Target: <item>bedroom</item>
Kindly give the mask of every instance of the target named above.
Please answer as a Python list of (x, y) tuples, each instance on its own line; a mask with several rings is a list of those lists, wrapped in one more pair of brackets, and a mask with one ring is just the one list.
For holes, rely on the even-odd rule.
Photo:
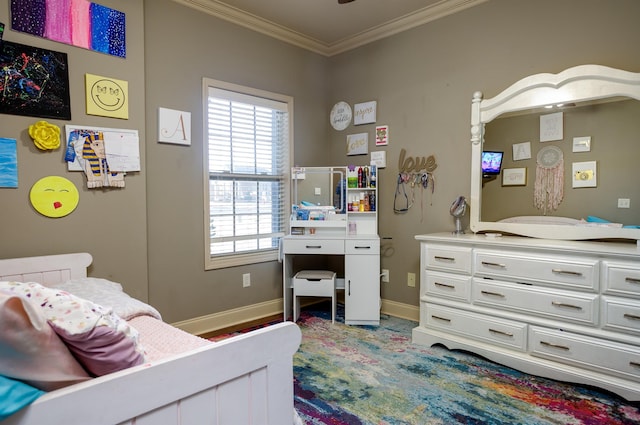
[[(191, 111), (195, 122), (201, 117), (201, 78), (205, 76), (291, 95), (295, 98), (295, 163), (305, 165), (345, 164), (343, 134), (331, 131), (327, 119), (330, 106), (340, 99), (355, 102), (378, 99), (380, 118), (393, 127), (392, 142), (386, 152), (390, 166), (380, 175), (380, 236), (392, 237), (393, 256), (381, 258), (381, 267), (392, 271), (390, 282), (381, 288), (384, 302), (404, 315), (418, 317), (418, 288), (406, 286), (406, 273), (419, 273), (419, 246), (413, 235), (448, 230), (454, 226), (447, 210), (453, 198), (470, 190), (469, 106), (472, 93), (478, 89), (492, 95), (521, 77), (539, 72), (556, 72), (577, 64), (596, 63), (639, 72), (640, 66), (636, 45), (640, 35), (635, 20), (639, 5), (634, 1), (519, 1), (493, 0), (411, 30), (332, 57), (324, 57), (199, 12), (169, 0), (141, 2), (105, 1), (101, 3), (127, 13), (129, 54), (124, 62), (6, 31), (4, 39), (69, 52), (71, 69), (72, 123), (139, 129), (142, 141), (142, 172), (129, 175), (125, 191), (83, 192), (79, 209), (64, 220), (48, 220), (31, 211), (26, 200), (29, 186), (41, 176), (59, 174), (62, 166), (59, 155), (35, 153), (24, 131), (35, 120), (25, 117), (3, 116), (3, 137), (19, 137), (19, 189), (2, 189), (3, 219), (0, 228), (4, 242), (0, 247), (0, 257), (5, 258), (65, 252), (91, 252), (95, 259), (90, 274), (123, 283), (129, 293), (158, 307), (167, 321), (198, 325), (227, 321), (225, 312), (241, 310), (250, 318), (261, 308), (272, 314), (281, 306), (281, 270), (276, 262), (206, 272), (203, 267), (202, 162), (198, 139), (202, 129), (194, 124), (194, 142), (189, 149), (156, 143), (156, 115), (158, 106)], [(438, 186), (422, 220), (418, 207), (399, 217), (392, 212), (395, 164), (402, 147), (412, 156), (435, 155), (438, 161)], [(130, 119), (126, 121), (84, 116), (83, 77), (86, 72), (112, 76), (130, 82)], [(242, 288), (243, 273), (254, 275), (251, 288)], [(0, 21), (8, 23), (7, 0), (0, 11)]]

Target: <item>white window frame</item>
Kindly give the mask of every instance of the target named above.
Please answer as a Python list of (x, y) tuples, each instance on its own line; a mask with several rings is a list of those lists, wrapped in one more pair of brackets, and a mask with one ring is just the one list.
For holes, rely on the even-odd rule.
[(260, 98), (268, 103), (270, 100), (286, 104), (288, 115), (288, 163), (284, 168), (284, 179), (285, 185), (281, 194), (284, 198), (282, 202), (283, 212), (283, 235), (288, 231), (287, 220), (289, 213), (288, 209), (290, 204), (290, 172), (293, 156), (293, 97), (208, 78), (203, 78), (203, 124), (204, 196), (204, 217), (205, 269), (209, 270), (279, 260), (279, 251), (277, 247), (271, 249), (212, 256), (211, 251), (210, 210), (210, 184), (209, 155), (208, 120), (208, 103), (210, 88), (235, 92), (239, 99), (245, 98)]

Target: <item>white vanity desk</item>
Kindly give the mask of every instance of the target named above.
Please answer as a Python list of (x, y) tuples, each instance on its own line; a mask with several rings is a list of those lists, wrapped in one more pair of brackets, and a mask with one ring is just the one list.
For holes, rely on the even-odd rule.
[(345, 308), (345, 323), (353, 325), (379, 325), (380, 309), (380, 243), (378, 235), (366, 235), (346, 237), (342, 235), (323, 235), (318, 228), (316, 235), (287, 235), (282, 241), (284, 319), (292, 318), (293, 292), (292, 280), (296, 272), (293, 268), (294, 257), (302, 255), (318, 256), (327, 255), (336, 255), (344, 257), (344, 278), (336, 278), (336, 288), (344, 290)]
[(416, 236), (421, 246), (420, 323), (413, 331), (414, 342), (430, 345), (440, 343), (451, 349), (464, 349), (522, 371), (559, 380), (594, 385), (611, 391), (631, 400), (640, 400), (640, 250), (635, 243), (564, 241), (526, 238), (514, 236), (490, 237), (481, 234), (457, 235), (443, 233)]
[[(297, 168), (292, 170), (294, 199), (297, 206), (298, 200), (311, 199), (321, 205), (344, 205), (344, 212), (335, 214), (328, 214), (324, 220), (302, 220), (292, 215), (290, 222), (291, 233), (282, 239), (281, 246), (283, 269), (283, 283), (284, 321), (293, 317), (293, 279), (296, 273), (302, 271), (295, 264), (296, 257), (307, 257), (338, 256), (343, 258), (344, 277), (336, 277), (336, 289), (344, 291), (344, 315), (345, 323), (351, 325), (379, 325), (380, 315), (380, 242), (378, 234), (378, 221), (377, 188), (375, 184), (358, 185), (347, 185), (348, 168), (343, 166)], [(345, 204), (355, 198), (364, 198), (373, 199), (375, 207), (364, 210), (347, 208)], [(337, 195), (330, 201), (317, 196), (323, 194)], [(304, 263), (314, 263), (308, 258), (304, 258)], [(345, 183), (344, 188), (338, 184), (341, 180)], [(293, 234), (295, 229), (304, 234)]]

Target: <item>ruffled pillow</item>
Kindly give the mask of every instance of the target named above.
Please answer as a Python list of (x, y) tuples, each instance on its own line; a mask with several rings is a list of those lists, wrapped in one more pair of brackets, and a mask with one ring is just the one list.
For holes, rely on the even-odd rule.
[(144, 363), (144, 351), (138, 340), (138, 332), (110, 309), (63, 291), (45, 287), (35, 282), (0, 282), (0, 288), (21, 296), (40, 308), (50, 325), (85, 369), (94, 376), (100, 376)]
[(24, 381), (42, 390), (49, 391), (89, 379), (89, 376), (47, 322), (44, 314), (39, 307), (18, 294), (0, 290), (0, 371), (1, 375)]

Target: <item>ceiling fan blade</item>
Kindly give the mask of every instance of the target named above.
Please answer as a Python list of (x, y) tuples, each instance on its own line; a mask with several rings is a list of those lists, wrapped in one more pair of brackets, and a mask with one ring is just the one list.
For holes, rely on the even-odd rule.
[(344, 4), (349, 3), (355, 0), (338, 0), (339, 5), (340, 4)]

